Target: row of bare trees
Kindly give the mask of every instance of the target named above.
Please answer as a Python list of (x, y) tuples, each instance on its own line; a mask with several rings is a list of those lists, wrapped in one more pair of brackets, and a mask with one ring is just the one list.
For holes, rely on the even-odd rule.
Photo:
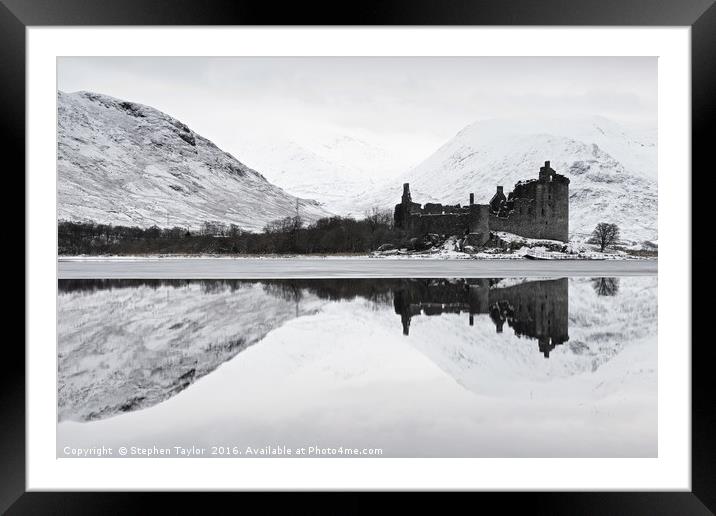
[(291, 216), (276, 220), (266, 225), (260, 233), (244, 231), (236, 225), (217, 222), (204, 222), (199, 229), (193, 230), (179, 227), (169, 228), (152, 227), (148, 228), (117, 226), (104, 224), (69, 222), (65, 221), (58, 224), (58, 252), (63, 255), (92, 254), (149, 254), (164, 253), (199, 254), (203, 253), (222, 254), (255, 254), (362, 253), (374, 250), (383, 243), (396, 243), (403, 235), (393, 227), (392, 215), (387, 211), (372, 209), (361, 219), (335, 216), (324, 218), (308, 224), (299, 216)]
[[(361, 219), (337, 216), (322, 218), (308, 225), (300, 216), (291, 216), (276, 220), (266, 225), (260, 233), (244, 231), (234, 224), (225, 225), (219, 222), (205, 222), (197, 231), (179, 227), (167, 228), (156, 227), (142, 228), (90, 223), (62, 222), (58, 223), (58, 251), (60, 255), (97, 254), (203, 254), (302, 254), (363, 253), (372, 251), (387, 243), (399, 246), (404, 243), (405, 235), (394, 228), (392, 214), (386, 211), (373, 208)], [(589, 241), (599, 246), (600, 252), (616, 245), (620, 239), (618, 226), (610, 223), (601, 223), (596, 226)]]

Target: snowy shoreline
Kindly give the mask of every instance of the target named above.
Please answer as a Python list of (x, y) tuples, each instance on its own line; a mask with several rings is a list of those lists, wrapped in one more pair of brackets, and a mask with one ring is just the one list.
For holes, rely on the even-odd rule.
[[(456, 253), (448, 255), (439, 253), (431, 254), (427, 253), (417, 254), (407, 254), (379, 255), (372, 254), (354, 255), (270, 255), (234, 256), (203, 254), (199, 255), (134, 255), (130, 256), (114, 255), (84, 255), (58, 256), (58, 262), (81, 262), (86, 261), (111, 262), (193, 260), (226, 260), (243, 261), (266, 260), (270, 261), (291, 260), (362, 260), (366, 259), (387, 260), (466, 260), (485, 261), (522, 260), (526, 262), (533, 262), (523, 254), (495, 254), (481, 253), (477, 255), (472, 255), (465, 253)], [(543, 260), (547, 261), (632, 261), (658, 261), (658, 257), (639, 257), (616, 255), (605, 255), (598, 257), (556, 257)]]

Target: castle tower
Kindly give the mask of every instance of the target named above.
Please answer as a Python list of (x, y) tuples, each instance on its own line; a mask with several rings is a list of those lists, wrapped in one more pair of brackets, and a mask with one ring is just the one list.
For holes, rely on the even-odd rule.
[(549, 159), (544, 162), (544, 166), (540, 167), (539, 176), (539, 181), (552, 181), (556, 171), (551, 168)]
[(468, 230), (469, 234), (467, 240), (470, 245), (483, 246), (488, 240), (490, 235), (489, 228), (489, 214), (490, 212), (489, 205), (472, 204), (469, 206), (468, 223)]
[(412, 202), (411, 194), (410, 192), (409, 183), (403, 183), (403, 192), (401, 200), (401, 203), (396, 205), (394, 211), (394, 220), (396, 228), (404, 229), (408, 229), (409, 216), (413, 210), (420, 210), (420, 205)]
[(410, 192), (409, 183), (404, 183), (403, 186), (403, 192), (401, 200), (402, 204), (410, 204), (412, 201)]
[(535, 202), (535, 211), (536, 221), (541, 230), (540, 233), (542, 238), (548, 238), (566, 242), (569, 238), (569, 184), (570, 180), (566, 177), (557, 173), (550, 165), (550, 161), (545, 161), (544, 166), (540, 167), (539, 182), (536, 189)]
[(491, 211), (495, 213), (498, 212), (500, 207), (502, 203), (507, 200), (506, 196), (504, 195), (503, 186), (496, 186), (496, 192), (493, 196), (489, 203)]

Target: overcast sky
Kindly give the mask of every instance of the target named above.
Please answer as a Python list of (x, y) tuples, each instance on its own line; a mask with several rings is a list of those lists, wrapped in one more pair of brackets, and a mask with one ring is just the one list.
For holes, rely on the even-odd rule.
[(422, 158), (447, 141), (466, 125), (485, 118), (600, 115), (625, 124), (656, 127), (657, 112), (657, 59), (652, 57), (596, 57), (576, 58), (560, 57), (468, 58), (310, 57), (200, 58), (148, 57), (108, 58), (67, 57), (58, 59), (58, 89), (67, 92), (89, 90), (152, 106), (173, 116), (241, 159), (240, 144), (247, 136), (321, 140), (326, 135), (349, 134), (391, 150), (413, 163), (416, 148), (424, 150)]

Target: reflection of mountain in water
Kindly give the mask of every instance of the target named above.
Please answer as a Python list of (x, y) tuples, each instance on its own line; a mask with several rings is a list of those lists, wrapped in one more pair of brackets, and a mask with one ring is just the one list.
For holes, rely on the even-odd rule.
[[(319, 312), (327, 302), (365, 299), (373, 309), (394, 311), (401, 316), (405, 335), (410, 331), (411, 320), (418, 316), (468, 313), (470, 325), (481, 315), (480, 322), (463, 328), (447, 318), (427, 317), (440, 325), (417, 325), (413, 344), (442, 368), (463, 375), (477, 363), (494, 364), (499, 356), (531, 363), (538, 350), (506, 348), (503, 340), (497, 343), (492, 324), (499, 334), (506, 323), (515, 335), (536, 339), (545, 358), (559, 345), (569, 340), (568, 323), (572, 324), (573, 335), (555, 367), (577, 370), (597, 367), (619, 351), (623, 341), (620, 328), (632, 328), (636, 336), (656, 328), (650, 303), (637, 303), (643, 313), (631, 311), (630, 305), (614, 305), (619, 284), (593, 281), (595, 290), (587, 283), (579, 282), (578, 309), (568, 314), (569, 279), (535, 281), (484, 279), (294, 279), (286, 280), (60, 280), (58, 310), (58, 411), (60, 420), (94, 420), (154, 405), (176, 394), (265, 337), (267, 333), (293, 319)], [(654, 299), (655, 290), (648, 286), (629, 295), (629, 299)], [(368, 325), (389, 323), (389, 319), (364, 314)], [(344, 305), (345, 314), (354, 313), (361, 305)], [(579, 359), (580, 367), (566, 364)], [(304, 349), (312, 342), (299, 342)], [(318, 326), (315, 334), (320, 337), (322, 329)]]
[(58, 419), (92, 420), (151, 406), (174, 395), (261, 339), (270, 331), (289, 320), (315, 311), (320, 305), (315, 296), (305, 293), (301, 301), (288, 295), (280, 295), (258, 282), (93, 280), (83, 281), (59, 281), (58, 327)]
[(516, 335), (537, 339), (539, 343), (539, 349), (547, 359), (551, 350), (569, 340), (568, 329), (568, 279), (522, 282), (507, 287), (488, 279), (441, 280), (406, 280), (394, 294), (394, 305), (396, 313), (401, 315), (404, 334), (408, 336), (411, 318), (420, 315), (432, 316), (447, 313), (468, 313), (471, 327), (474, 323), (474, 315), (487, 313), (495, 324), (497, 333), (502, 333), (505, 322), (513, 329)]
[(313, 313), (328, 300), (348, 300), (361, 297), (380, 305), (389, 306), (391, 290), (384, 282), (367, 279), (330, 280), (201, 280), (69, 279), (59, 281), (58, 326), (58, 414), (60, 420), (94, 420), (154, 405), (176, 394), (263, 338), (270, 331), (297, 317)]

